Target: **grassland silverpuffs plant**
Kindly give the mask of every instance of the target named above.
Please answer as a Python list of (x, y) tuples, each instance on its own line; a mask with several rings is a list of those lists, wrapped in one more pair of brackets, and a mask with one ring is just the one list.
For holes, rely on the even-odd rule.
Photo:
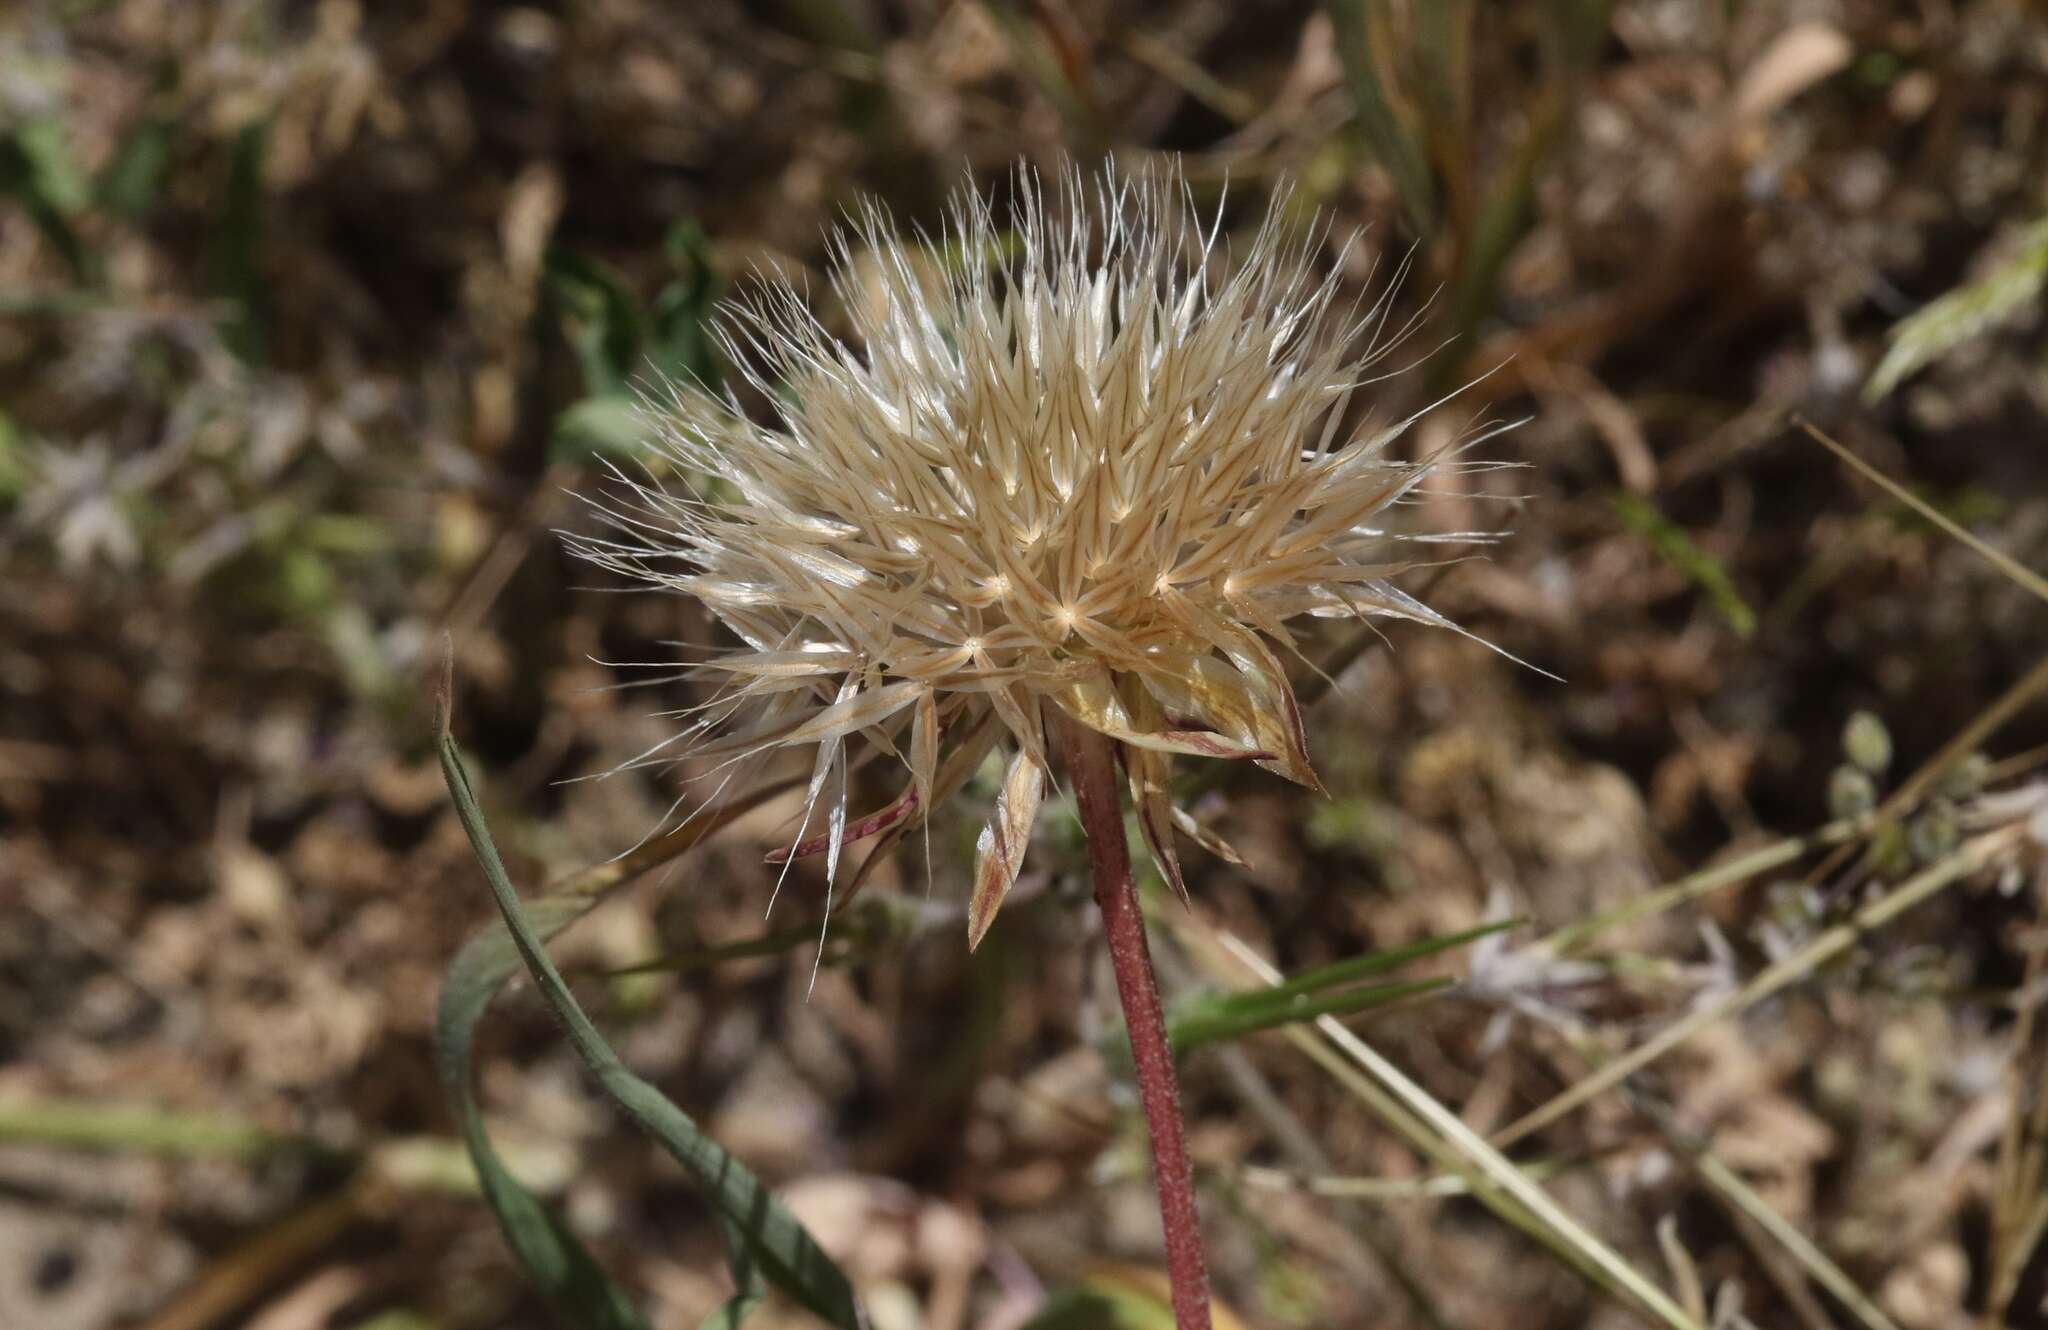
[[(695, 667), (719, 686), (691, 720), (637, 762), (691, 759), (728, 784), (792, 747), (813, 753), (801, 827), (780, 859), (823, 854), (828, 885), (846, 844), (899, 837), (961, 786), (994, 748), (1007, 753), (999, 794), (977, 848), (967, 940), (979, 944), (1013, 884), (1059, 753), (1080, 809), (1152, 1138), (1179, 1327), (1210, 1324), (1204, 1267), (1174, 1077), (1127, 853), (1117, 788), (1120, 765), (1143, 839), (1166, 882), (1185, 895), (1173, 830), (1193, 825), (1171, 802), (1170, 764), (1177, 755), (1248, 761), (1315, 788), (1303, 724), (1284, 666), (1300, 616), (1447, 621), (1392, 584), (1411, 559), (1387, 515), (1450, 459), (1402, 460), (1387, 448), (1409, 422), (1362, 428), (1353, 406), (1399, 338), (1389, 294), (1368, 305), (1341, 298), (1339, 274), (1315, 275), (1325, 233), (1291, 228), (1277, 204), (1236, 261), (1174, 167), (1127, 174), (1112, 167), (1095, 176), (1018, 174), (1007, 213), (978, 191), (962, 191), (939, 241), (901, 242), (879, 208), (867, 207), (834, 242), (834, 268), (853, 336), (835, 338), (796, 289), (768, 282), (728, 308), (721, 335), (736, 376), (775, 409), (772, 420), (694, 384), (665, 385), (650, 410), (650, 464), (593, 502), (609, 520), (604, 532), (570, 537), (579, 555), (638, 580), (696, 596), (740, 641)], [(847, 765), (861, 753), (889, 755), (905, 769), (901, 795), (873, 814), (849, 814)]]

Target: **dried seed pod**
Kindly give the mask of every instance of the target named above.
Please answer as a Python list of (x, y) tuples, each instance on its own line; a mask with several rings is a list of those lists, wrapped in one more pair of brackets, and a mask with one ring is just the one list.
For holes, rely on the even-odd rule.
[[(1005, 219), (979, 194), (963, 193), (938, 244), (905, 245), (873, 206), (836, 245), (836, 275), (856, 346), (839, 343), (789, 287), (767, 284), (726, 315), (722, 342), (736, 373), (778, 413), (771, 422), (695, 384), (675, 384), (646, 409), (651, 466), (593, 503), (612, 530), (568, 537), (579, 555), (644, 582), (697, 596), (744, 644), (705, 659), (696, 674), (722, 684), (699, 718), (645, 760), (718, 759), (717, 781), (786, 747), (815, 748), (814, 772), (792, 853), (836, 854), (843, 841), (913, 826), (963, 781), (998, 738), (1015, 753), (977, 868), (976, 940), (1017, 873), (1048, 769), (1041, 708), (1050, 706), (1123, 745), (1161, 872), (1178, 884), (1168, 768), (1184, 754), (1250, 761), (1314, 788), (1305, 732), (1282, 662), (1298, 615), (1449, 623), (1393, 584), (1408, 561), (1388, 513), (1434, 473), (1474, 465), (1445, 456), (1405, 461), (1387, 450), (1408, 422), (1361, 430), (1349, 407), (1385, 353), (1386, 299), (1355, 318), (1333, 275), (1315, 275), (1316, 236), (1295, 236), (1277, 204), (1231, 273), (1220, 275), (1219, 225), (1196, 216), (1176, 171), (1130, 176), (1112, 168), (1092, 183), (1070, 174), (1049, 194), (1026, 172)], [(847, 749), (860, 741), (906, 762), (906, 796), (874, 816), (847, 818)]]

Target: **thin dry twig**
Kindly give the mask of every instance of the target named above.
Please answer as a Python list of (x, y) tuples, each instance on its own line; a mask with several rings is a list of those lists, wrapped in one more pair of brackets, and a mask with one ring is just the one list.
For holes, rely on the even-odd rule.
[(1914, 510), (1918, 514), (1984, 558), (2011, 580), (2048, 603), (2048, 579), (2021, 564), (2003, 551), (1976, 536), (1905, 487), (1862, 459), (1801, 416), (1793, 415), (1793, 424), (1868, 479)]

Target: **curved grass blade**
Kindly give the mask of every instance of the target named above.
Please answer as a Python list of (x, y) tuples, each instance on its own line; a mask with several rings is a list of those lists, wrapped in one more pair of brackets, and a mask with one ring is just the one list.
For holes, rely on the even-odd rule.
[(739, 1330), (746, 1318), (766, 1297), (766, 1286), (751, 1257), (745, 1234), (729, 1221), (722, 1218), (720, 1224), (730, 1256), (730, 1270), (734, 1278), (737, 1290), (732, 1298), (715, 1311), (700, 1324), (699, 1330)]
[[(520, 952), (509, 932), (495, 928), (478, 933), (459, 953), (440, 989), (434, 1040), (437, 1067), (488, 1204), (517, 1259), (559, 1317), (579, 1330), (647, 1330), (647, 1323), (567, 1228), (510, 1174), (489, 1141), (469, 1072), (475, 1028), (501, 986), (520, 966)], [(534, 931), (542, 938), (552, 937), (589, 909), (591, 898), (537, 900), (530, 908)]]
[[(590, 906), (588, 900), (569, 898), (541, 911), (540, 929), (529, 920), (490, 837), (458, 748), (444, 729), (440, 752), (444, 777), (508, 931), (485, 934), (466, 947), (442, 999), (443, 1077), (475, 1113), (466, 1071), (471, 1033), (497, 984), (521, 961), (598, 1083), (642, 1129), (653, 1135), (701, 1187), (728, 1232), (739, 1294), (710, 1324), (733, 1326), (755, 1298), (752, 1290), (762, 1278), (840, 1330), (862, 1330), (863, 1322), (849, 1281), (809, 1234), (739, 1161), (702, 1133), (686, 1114), (621, 1063), (576, 1001), (544, 949), (543, 931), (550, 935)], [(569, 1236), (498, 1164), (478, 1124), (473, 1133), (465, 1120), (465, 1139), (470, 1141), (490, 1201), (516, 1250), (552, 1298), (579, 1299), (563, 1305), (604, 1318), (589, 1323), (611, 1330), (640, 1330), (644, 1323)]]

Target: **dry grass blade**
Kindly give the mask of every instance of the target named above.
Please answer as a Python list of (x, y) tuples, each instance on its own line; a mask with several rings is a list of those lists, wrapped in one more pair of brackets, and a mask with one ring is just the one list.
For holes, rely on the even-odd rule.
[(1666, 1214), (1656, 1225), (1656, 1235), (1660, 1249), (1677, 1287), (1677, 1297), (1690, 1315), (1705, 1323), (1711, 1318), (1697, 1264), (1679, 1240), (1675, 1216)]
[[(2028, 1067), (2038, 1025), (2044, 971), (2048, 971), (2048, 943), (2037, 936), (2030, 948), (2019, 991), (2021, 997), (2012, 1035), (2013, 1056), (2006, 1075), (2010, 1086), (2007, 1116), (1999, 1141), (1992, 1203), (1989, 1262), (1990, 1290), (1985, 1303), (1986, 1328), (1996, 1326), (2016, 1294), (2026, 1261), (2037, 1245), (2048, 1219), (2048, 1192), (2044, 1192), (2044, 1161), (2048, 1161), (2048, 1077), (2037, 1070), (2030, 1076)], [(2036, 911), (2035, 929), (2048, 922), (2048, 904)]]
[(1916, 801), (1958, 762), (1972, 752), (2031, 701), (2048, 689), (2048, 658), (2044, 658), (2025, 675), (1945, 744), (1941, 750), (1898, 788), (1878, 810), (1879, 820), (1894, 817)]
[(1995, 786), (2027, 774), (2048, 763), (2048, 745), (2038, 745), (2031, 748), (1991, 763), (1984, 774), (1984, 785)]
[(2010, 839), (2010, 833), (1998, 832), (1972, 840), (1859, 911), (1848, 922), (1827, 930), (1802, 950), (1766, 968), (1743, 987), (1692, 1012), (1628, 1054), (1608, 1064), (1494, 1135), (1493, 1144), (1504, 1149), (1611, 1089), (1718, 1020), (1745, 1010), (1807, 975), (1851, 947), (1862, 935), (1883, 925), (1987, 863)]
[(1821, 1286), (1831, 1292), (1869, 1330), (1899, 1330), (1896, 1324), (1864, 1294), (1852, 1278), (1804, 1233), (1777, 1211), (1722, 1159), (1680, 1127), (1668, 1106), (1649, 1102), (1644, 1106), (1663, 1131), (1667, 1142), (1687, 1156), (1700, 1178), (1721, 1195), (1725, 1202), (1792, 1257)]
[[(1333, 1065), (1317, 1051), (1342, 1058), (1364, 1073), (1362, 1085), (1348, 1076), (1342, 1079), (1423, 1151), (1468, 1178), (1476, 1194), (1493, 1201), (1508, 1200), (1528, 1221), (1524, 1226), (1607, 1287), (1624, 1294), (1657, 1321), (1676, 1330), (1702, 1330), (1701, 1324), (1660, 1288), (1561, 1209), (1530, 1177), (1357, 1035), (1330, 1016), (1317, 1019), (1314, 1034), (1299, 1026), (1290, 1031), (1296, 1043), (1327, 1067)], [(1215, 941), (1238, 966), (1269, 986), (1283, 982), (1280, 973), (1234, 934), (1219, 931)]]
[[(1497, 1185), (1481, 1177), (1477, 1184), (1466, 1174), (1446, 1172), (1415, 1178), (1364, 1177), (1321, 1174), (1303, 1175), (1255, 1165), (1247, 1166), (1242, 1177), (1246, 1184), (1264, 1190), (1305, 1193), (1316, 1196), (1389, 1202), (1471, 1195), (1476, 1191), (1498, 1190)], [(1540, 1161), (1520, 1166), (1524, 1175), (1538, 1181), (1562, 1171), (1563, 1161)]]
[(1775, 1210), (1728, 1165), (1712, 1153), (1702, 1153), (1695, 1161), (1700, 1176), (1803, 1266), (1816, 1282), (1836, 1296), (1868, 1330), (1899, 1330), (1895, 1323), (1863, 1293), (1852, 1278), (1795, 1225)]

